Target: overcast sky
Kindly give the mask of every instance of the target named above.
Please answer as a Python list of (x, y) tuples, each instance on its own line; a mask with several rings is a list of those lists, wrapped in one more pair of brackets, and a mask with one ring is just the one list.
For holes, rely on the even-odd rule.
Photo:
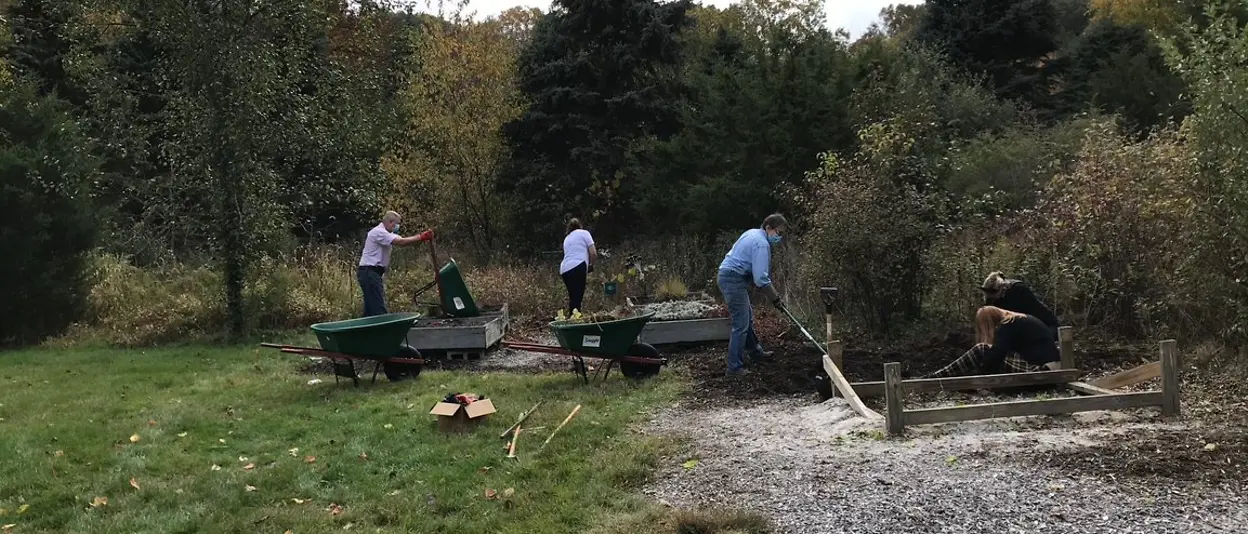
[[(843, 28), (851, 34), (851, 38), (858, 38), (873, 22), (877, 21), (879, 12), (882, 8), (892, 4), (919, 4), (923, 0), (825, 0), (828, 27), (833, 28)], [(479, 16), (490, 16), (515, 6), (536, 7), (544, 11), (548, 10), (551, 2), (547, 0), (469, 0), (468, 11), (476, 11)], [(700, 4), (722, 7), (732, 4), (735, 0), (694, 0)], [(423, 10), (424, 1), (415, 7)]]

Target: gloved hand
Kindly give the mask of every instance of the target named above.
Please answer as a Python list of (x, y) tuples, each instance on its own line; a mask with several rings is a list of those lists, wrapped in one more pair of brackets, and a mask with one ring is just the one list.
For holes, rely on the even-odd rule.
[(427, 230), (415, 236), (418, 241), (429, 241), (433, 239), (434, 235), (433, 230)]
[(783, 308), (783, 303), (781, 297), (775, 288), (773, 284), (769, 284), (761, 288), (764, 293), (772, 304), (778, 308)]

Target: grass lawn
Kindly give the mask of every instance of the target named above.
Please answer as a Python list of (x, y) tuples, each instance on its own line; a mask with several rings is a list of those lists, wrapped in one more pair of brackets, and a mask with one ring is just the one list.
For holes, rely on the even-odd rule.
[[(101, 350), (37, 350), (0, 354), (0, 522), (9, 532), (298, 533), (339, 531), (390, 532), (558, 533), (581, 531), (625, 517), (656, 517), (654, 507), (629, 491), (654, 467), (667, 444), (628, 429), (647, 412), (674, 399), (682, 385), (669, 371), (641, 384), (618, 377), (584, 386), (572, 372), (544, 376), (426, 372), (412, 382), (335, 386), (332, 375), (313, 376), (296, 372), (306, 362), (268, 349), (187, 347), (141, 351)], [(452, 391), (472, 391), (491, 397), (499, 411), (472, 435), (441, 435), (429, 410), (437, 400)], [(524, 426), (547, 428), (520, 435), (517, 460), (508, 460), (498, 434), (541, 398), (546, 403)], [(538, 446), (578, 403), (584, 407), (540, 454)]]

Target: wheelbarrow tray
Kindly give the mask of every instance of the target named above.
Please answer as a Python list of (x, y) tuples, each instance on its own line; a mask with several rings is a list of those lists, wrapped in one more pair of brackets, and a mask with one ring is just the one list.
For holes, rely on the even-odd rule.
[(338, 321), (313, 324), (311, 327), (317, 338), (322, 350), (362, 358), (387, 359), (394, 357), (399, 350), (409, 331), (421, 314), (409, 312), (402, 312)]
[(569, 351), (593, 355), (610, 356), (626, 356), (646, 325), (656, 313), (650, 311), (638, 315), (612, 321), (593, 323), (575, 323), (567, 321), (552, 321), (550, 325), (560, 347)]

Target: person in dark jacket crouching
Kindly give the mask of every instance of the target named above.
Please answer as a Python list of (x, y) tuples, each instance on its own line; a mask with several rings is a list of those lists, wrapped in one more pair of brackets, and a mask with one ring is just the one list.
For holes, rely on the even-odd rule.
[(1054, 341), (1058, 340), (1060, 324), (1056, 315), (1037, 297), (1026, 283), (1019, 280), (1005, 278), (1001, 272), (993, 272), (987, 278), (981, 288), (984, 294), (984, 304), (1020, 314), (1029, 315), (1041, 321), (1051, 330), (1051, 334)]
[(926, 378), (945, 378), (959, 376), (1030, 372), (1056, 369), (1060, 367), (1060, 354), (1056, 345), (1052, 342), (1049, 326), (1034, 316), (1017, 313), (992, 306), (986, 306), (979, 309), (976, 315), (976, 332), (978, 344), (956, 360)]

